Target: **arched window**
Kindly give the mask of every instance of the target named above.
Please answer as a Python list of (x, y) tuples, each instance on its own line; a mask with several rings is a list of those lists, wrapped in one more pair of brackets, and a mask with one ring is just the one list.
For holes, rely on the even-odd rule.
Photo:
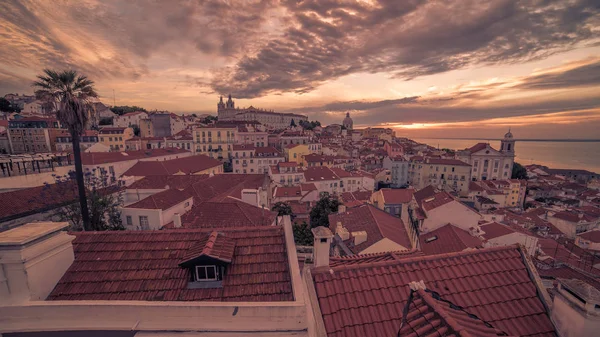
[(508, 144), (507, 146), (507, 150), (510, 151), (511, 151), (511, 144)]

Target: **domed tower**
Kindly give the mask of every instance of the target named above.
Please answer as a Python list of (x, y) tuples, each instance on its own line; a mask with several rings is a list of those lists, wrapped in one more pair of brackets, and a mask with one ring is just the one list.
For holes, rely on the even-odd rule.
[(220, 100), (218, 104), (218, 112), (224, 110), (225, 108), (225, 103), (223, 101), (223, 96), (220, 96)]
[(229, 109), (233, 109), (235, 108), (234, 104), (234, 100), (233, 102), (232, 97), (230, 93), (228, 96), (228, 99), (226, 103), (226, 107)]
[(352, 130), (353, 128), (353, 121), (351, 117), (350, 116), (349, 112), (347, 112), (342, 125), (348, 130)]
[(501, 144), (500, 152), (507, 154), (512, 154), (514, 157), (515, 149), (515, 141), (509, 127), (509, 131), (504, 135), (503, 141), (502, 139)]

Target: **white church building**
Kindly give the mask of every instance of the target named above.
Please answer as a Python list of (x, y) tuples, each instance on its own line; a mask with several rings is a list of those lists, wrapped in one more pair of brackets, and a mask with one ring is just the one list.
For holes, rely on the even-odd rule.
[(457, 152), (456, 158), (470, 164), (472, 168), (471, 176), (473, 181), (484, 180), (510, 179), (514, 162), (515, 154), (515, 141), (512, 134), (509, 130), (501, 141), (501, 145), (500, 150), (496, 150), (488, 143), (479, 143), (467, 149)]

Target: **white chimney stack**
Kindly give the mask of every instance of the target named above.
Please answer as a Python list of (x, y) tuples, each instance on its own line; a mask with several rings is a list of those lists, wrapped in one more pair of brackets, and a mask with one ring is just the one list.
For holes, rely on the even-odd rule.
[(174, 216), (174, 227), (177, 228), (181, 228), (182, 226), (182, 222), (181, 215), (179, 213), (175, 213)]
[(72, 242), (75, 237), (62, 230), (70, 225), (66, 222), (35, 222), (20, 226), (0, 234), (0, 305), (21, 303), (31, 300), (45, 300), (72, 263), (74, 259), (74, 254)]
[(367, 238), (367, 232), (365, 231), (358, 231), (356, 232), (352, 232), (352, 237), (354, 237), (354, 245), (356, 246), (362, 243), (366, 242)]
[(339, 205), (338, 209), (338, 213), (341, 214), (346, 212), (346, 206), (344, 205)]
[(315, 228), (311, 229), (314, 237), (314, 244), (313, 248), (314, 250), (314, 263), (315, 267), (329, 267), (329, 258), (331, 243), (333, 236), (333, 234), (330, 229), (322, 226), (320, 226)]
[(340, 236), (340, 238), (344, 241), (348, 240), (350, 236), (348, 229), (344, 228), (341, 222), (337, 222), (336, 227), (336, 234)]

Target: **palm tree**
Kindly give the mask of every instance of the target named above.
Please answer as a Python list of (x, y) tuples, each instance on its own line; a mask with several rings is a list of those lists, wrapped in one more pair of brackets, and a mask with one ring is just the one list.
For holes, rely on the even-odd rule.
[(63, 126), (67, 128), (71, 136), (74, 156), (76, 179), (78, 187), (79, 197), (83, 226), (83, 230), (90, 230), (90, 220), (85, 189), (80, 149), (80, 137), (86, 129), (88, 123), (94, 112), (94, 107), (89, 99), (98, 97), (93, 85), (94, 83), (85, 76), (79, 75), (75, 70), (67, 70), (59, 72), (45, 68), (43, 75), (37, 76), (38, 80), (31, 85), (36, 88), (35, 94), (37, 98), (49, 104), (56, 113), (57, 118)]

